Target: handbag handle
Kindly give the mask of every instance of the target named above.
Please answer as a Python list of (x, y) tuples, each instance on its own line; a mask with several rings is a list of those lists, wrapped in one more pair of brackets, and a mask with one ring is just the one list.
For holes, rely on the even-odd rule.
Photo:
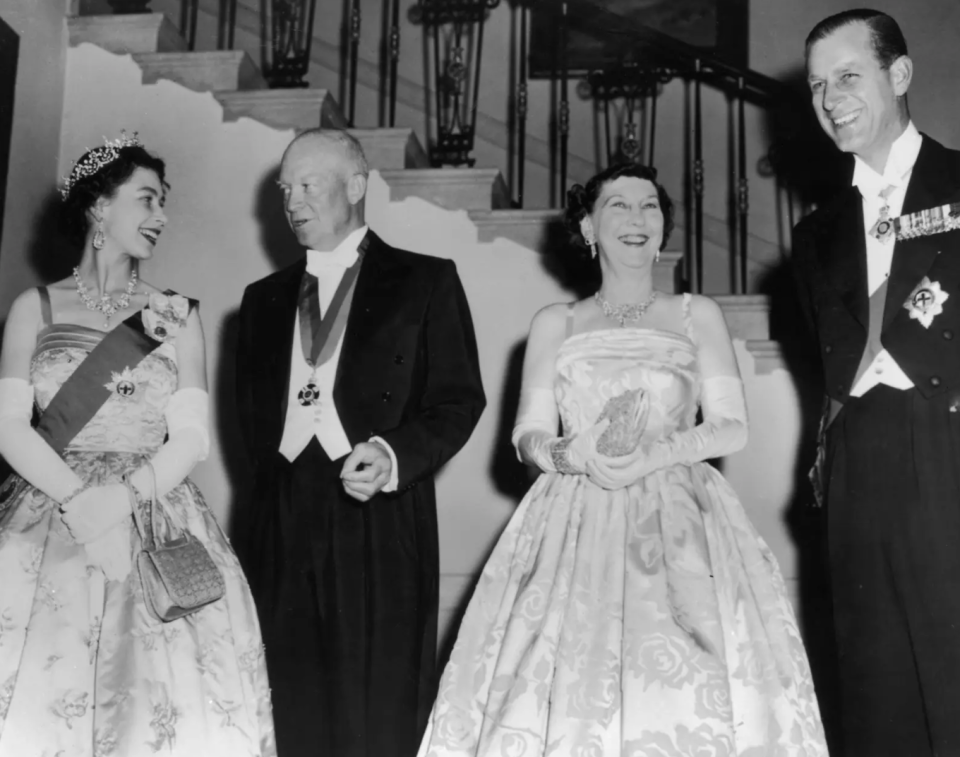
[[(152, 487), (150, 497), (143, 500), (139, 496), (128, 475), (124, 475), (123, 480), (127, 487), (129, 493), (134, 520), (141, 537), (144, 548), (150, 550), (155, 549), (155, 529), (156, 475), (152, 462), (148, 460), (146, 464), (149, 469)], [(144, 521), (140, 508), (141, 500), (146, 510), (146, 516), (149, 526)]]

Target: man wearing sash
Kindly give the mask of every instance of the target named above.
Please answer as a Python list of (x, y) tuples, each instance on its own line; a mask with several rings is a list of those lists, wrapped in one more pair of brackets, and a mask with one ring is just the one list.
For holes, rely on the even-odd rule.
[(434, 695), (438, 594), (438, 542), (433, 474), (466, 443), (485, 405), (470, 311), (453, 262), (390, 248), (363, 222), (367, 169), (361, 146), (345, 131), (315, 130), (299, 135), (285, 152), (279, 179), (289, 223), (307, 253), (304, 259), (247, 287), (241, 307), (237, 371), (240, 425), (254, 470), (253, 501), (245, 524), (238, 527), (241, 555), (258, 604), (274, 700), (280, 754), (289, 757), (320, 755), (388, 757), (415, 754)]
[(825, 488), (831, 577), (840, 668), (845, 756), (960, 755), (960, 349), (960, 223), (960, 155), (917, 131), (908, 114), (907, 93), (914, 70), (901, 32), (894, 19), (876, 11), (844, 11), (817, 24), (806, 41), (806, 61), (813, 106), (823, 129), (844, 153), (850, 153), (851, 187), (801, 221), (795, 229), (793, 257), (802, 303), (816, 333), (830, 405), (825, 441)]

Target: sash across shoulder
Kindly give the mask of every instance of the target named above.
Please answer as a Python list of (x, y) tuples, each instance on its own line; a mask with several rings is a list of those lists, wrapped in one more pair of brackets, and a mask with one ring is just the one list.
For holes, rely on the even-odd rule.
[[(36, 430), (58, 454), (62, 454), (68, 445), (96, 414), (109, 398), (112, 392), (105, 385), (111, 381), (113, 372), (121, 372), (126, 368), (133, 369), (164, 342), (148, 334), (144, 326), (143, 315), (150, 305), (130, 316), (106, 335), (62, 385), (40, 417)], [(191, 310), (197, 303), (190, 299)], [(164, 295), (169, 296), (175, 294), (168, 290)]]

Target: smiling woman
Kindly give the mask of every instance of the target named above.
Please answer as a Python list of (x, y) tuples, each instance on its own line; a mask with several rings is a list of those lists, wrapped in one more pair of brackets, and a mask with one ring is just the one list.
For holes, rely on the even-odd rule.
[[(0, 487), (0, 614), (3, 620), (3, 643), (0, 647), (0, 757), (45, 752), (91, 757), (105, 753), (140, 754), (146, 749), (184, 755), (275, 755), (269, 693), (254, 604), (236, 558), (199, 491), (186, 476), (209, 452), (204, 342), (196, 302), (138, 279), (138, 263), (151, 257), (167, 219), (163, 207), (167, 189), (163, 161), (149, 154), (136, 139), (123, 137), (86, 153), (74, 166), (62, 189), (64, 230), (83, 252), (71, 278), (22, 293), (10, 309), (0, 353), (0, 453), (15, 472)], [(187, 613), (171, 621), (149, 597), (134, 564), (156, 540), (157, 548), (178, 538), (191, 543), (217, 566), (202, 577), (225, 588), (223, 597), (200, 608), (182, 594), (173, 603)], [(186, 564), (174, 564), (163, 578), (201, 578)], [(41, 411), (37, 427), (30, 425), (34, 407)], [(144, 527), (142, 513), (153, 513)]]
[(740, 450), (747, 438), (746, 408), (737, 364), (720, 307), (708, 298), (655, 291), (652, 266), (672, 228), (672, 204), (649, 167), (630, 164), (611, 167), (568, 195), (566, 220), (578, 243), (591, 250), (603, 279), (595, 297), (546, 307), (534, 316), (525, 353), (519, 410), (512, 439), (521, 460), (542, 472), (508, 524), (485, 567), (461, 625), (420, 752), (420, 757), (463, 757), (496, 754), (537, 757), (553, 754), (623, 755), (627, 754), (826, 755), (826, 748), (808, 663), (776, 560), (751, 526), (734, 491), (707, 461)]

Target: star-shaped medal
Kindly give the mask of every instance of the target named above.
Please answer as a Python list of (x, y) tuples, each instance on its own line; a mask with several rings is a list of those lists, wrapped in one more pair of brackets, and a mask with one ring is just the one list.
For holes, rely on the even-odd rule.
[(939, 282), (931, 282), (929, 277), (924, 277), (915, 289), (910, 294), (903, 306), (909, 312), (910, 318), (918, 320), (924, 328), (929, 328), (935, 317), (943, 312), (943, 304), (950, 296), (942, 290)]

